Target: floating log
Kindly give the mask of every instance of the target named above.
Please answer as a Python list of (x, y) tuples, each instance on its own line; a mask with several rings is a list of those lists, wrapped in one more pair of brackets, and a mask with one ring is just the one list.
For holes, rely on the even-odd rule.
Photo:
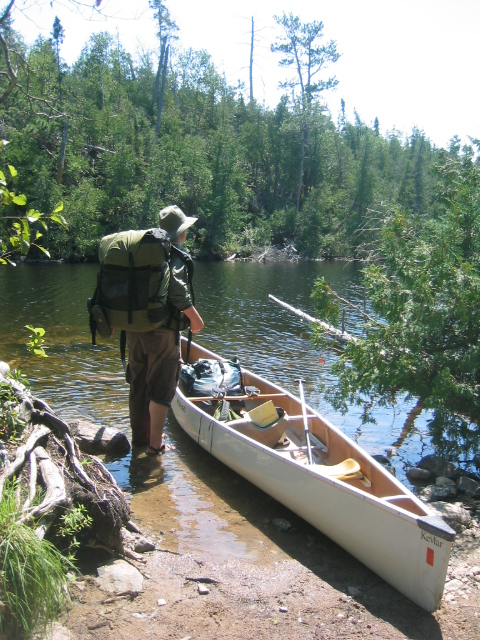
[(284, 308), (290, 311), (296, 315), (311, 323), (319, 325), (328, 336), (340, 341), (347, 342), (356, 342), (357, 340), (354, 336), (344, 331), (339, 330), (325, 322), (313, 317), (302, 311), (282, 301), (269, 293), (269, 298)]

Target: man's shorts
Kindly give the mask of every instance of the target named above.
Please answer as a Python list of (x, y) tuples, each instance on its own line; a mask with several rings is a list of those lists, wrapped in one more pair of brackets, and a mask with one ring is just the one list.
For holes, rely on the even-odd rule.
[(161, 327), (152, 331), (143, 333), (127, 332), (128, 361), (127, 380), (134, 388), (141, 384), (146, 390), (146, 399), (169, 406), (174, 396), (180, 373), (180, 347), (178, 337), (178, 333), (168, 328)]

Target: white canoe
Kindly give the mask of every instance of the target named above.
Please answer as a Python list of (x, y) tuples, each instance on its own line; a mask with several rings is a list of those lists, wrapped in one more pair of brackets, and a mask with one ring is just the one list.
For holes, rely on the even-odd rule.
[[(308, 462), (302, 401), (278, 386), (242, 368), (244, 384), (261, 390), (257, 396), (227, 397), (236, 411), (242, 406), (247, 412), (271, 399), (276, 406), (284, 409), (286, 416), (276, 425), (260, 430), (244, 420), (221, 422), (212, 416), (218, 402), (209, 398), (190, 398), (185, 395), (180, 381), (172, 406), (175, 418), (188, 435), (219, 460), (297, 514), (334, 541), (404, 595), (426, 611), (433, 612), (440, 606), (455, 532), (439, 517), (380, 464), (310, 406), (306, 407), (313, 464)], [(201, 358), (222, 360), (219, 356), (192, 342), (189, 357), (190, 364)], [(280, 447), (275, 444), (284, 433), (289, 443)], [(186, 341), (182, 338), (182, 356), (186, 357)]]

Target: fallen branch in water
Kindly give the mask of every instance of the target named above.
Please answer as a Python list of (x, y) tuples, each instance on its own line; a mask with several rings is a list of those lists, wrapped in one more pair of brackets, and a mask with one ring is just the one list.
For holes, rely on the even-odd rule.
[(315, 318), (296, 308), (280, 300), (269, 293), (269, 298), (281, 306), (287, 309), (296, 315), (311, 323), (319, 325), (327, 335), (335, 339), (346, 342), (356, 342), (357, 340), (355, 337), (344, 331), (339, 330), (332, 326), (320, 320)]

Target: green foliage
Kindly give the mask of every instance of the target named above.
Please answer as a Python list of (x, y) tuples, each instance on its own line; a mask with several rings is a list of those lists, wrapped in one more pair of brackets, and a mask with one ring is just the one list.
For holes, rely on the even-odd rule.
[(5, 607), (0, 620), (0, 632), (3, 638), (31, 638), (36, 630), (43, 629), (44, 634), (69, 602), (67, 573), (73, 566), (50, 542), (38, 538), (34, 530), (24, 524), (16, 524), (21, 515), (17, 506), (16, 483), (6, 482), (0, 505), (0, 600)]
[(45, 330), (41, 327), (36, 328), (31, 325), (26, 325), (25, 327), (30, 333), (30, 338), (27, 344), (27, 348), (28, 352), (36, 356), (43, 357), (48, 357), (45, 351), (44, 342), (45, 344), (44, 334), (45, 336)]
[[(92, 34), (72, 68), (61, 62), (62, 26), (56, 19), (50, 39), (40, 38), (28, 49), (13, 31), (10, 42), (23, 52), (29, 66), (19, 63), (18, 84), (29, 88), (30, 100), (17, 88), (2, 106), (2, 135), (10, 140), (8, 164), (3, 165), (5, 203), (0, 208), (0, 262), (13, 262), (16, 255), (45, 256), (43, 237), (48, 222), (48, 246), (53, 258), (96, 260), (99, 239), (106, 233), (155, 225), (159, 209), (174, 202), (198, 218), (193, 249), (196, 255), (221, 256), (234, 251), (246, 256), (256, 242), (292, 243), (307, 257), (370, 256), (370, 244), (381, 240), (377, 211), (382, 203), (389, 210), (400, 204), (405, 211), (433, 218), (440, 212), (433, 206), (437, 178), (433, 169), (441, 154), (418, 129), (406, 140), (396, 131), (382, 139), (378, 119), (373, 128), (362, 123), (357, 113), (353, 124), (344, 115), (336, 127), (320, 101), (322, 92), (335, 86), (337, 80), (324, 74), (339, 58), (334, 41), (323, 42), (323, 22), (303, 23), (297, 16), (284, 14), (277, 19), (282, 35), (272, 46), (286, 72), (284, 86), (290, 91), (272, 111), (253, 100), (246, 104), (242, 87), (229, 87), (205, 50), (193, 51), (171, 46), (165, 89), (160, 132), (156, 134), (158, 95), (155, 91), (158, 54), (144, 54), (135, 61), (109, 33)], [(172, 45), (177, 28), (163, 2), (150, 2), (159, 23), (159, 45), (165, 36)], [(49, 218), (38, 212), (55, 210), (57, 202), (64, 202), (70, 228), (49, 224)], [(64, 125), (69, 124), (63, 168), (59, 171)], [(18, 167), (22, 177), (22, 190), (15, 189), (17, 179), (7, 165)], [(459, 157), (459, 145), (451, 144), (451, 157)], [(31, 216), (24, 214), (28, 200)]]
[(63, 538), (67, 539), (68, 547), (67, 557), (72, 563), (75, 559), (75, 555), (80, 546), (77, 536), (83, 529), (87, 529), (91, 527), (93, 523), (93, 519), (88, 515), (88, 511), (84, 505), (80, 504), (75, 507), (70, 508), (60, 519), (61, 523), (58, 530), (58, 534)]
[(286, 209), (275, 210), (269, 219), (269, 224), (271, 231), (272, 240), (274, 244), (282, 244), (286, 241), (290, 240), (293, 238), (296, 226), (297, 214), (295, 208), (291, 207)]
[[(19, 401), (11, 385), (7, 382), (0, 382), (0, 439), (9, 440), (15, 440), (22, 434), (26, 426), (26, 421), (19, 411)], [(25, 386), (29, 385), (28, 380), (22, 375), (20, 370), (16, 370), (7, 374), (8, 378), (19, 381)]]
[[(480, 293), (480, 190), (480, 166), (468, 155), (461, 159), (446, 158), (445, 162), (437, 167), (441, 183), (439, 190), (444, 206), (436, 221), (398, 210), (385, 217), (378, 250), (381, 260), (364, 268), (364, 280), (368, 296), (379, 321), (368, 321), (365, 327), (365, 338), (349, 344), (333, 368), (339, 379), (337, 388), (330, 391), (329, 396), (335, 407), (345, 410), (348, 403), (362, 404), (373, 395), (382, 405), (391, 402), (399, 391), (419, 398), (425, 407), (436, 411), (432, 428), (440, 429), (442, 422), (451, 429), (465, 432), (464, 424), (478, 436), (480, 421), (480, 310), (478, 304)], [(328, 312), (328, 286), (322, 283), (314, 290), (320, 311)]]
[(332, 295), (332, 292), (330, 287), (323, 277), (315, 281), (311, 297), (316, 309), (319, 314), (325, 321), (333, 326), (337, 325), (339, 321), (340, 311), (340, 307), (337, 298)]
[[(22, 214), (18, 212), (18, 207), (24, 207), (28, 201), (24, 194), (18, 194), (10, 190), (4, 173), (0, 170), (0, 190), (2, 197), (0, 208), (0, 265), (14, 264), (12, 257), (18, 254), (25, 256), (30, 252), (31, 248), (35, 248), (50, 258), (49, 252), (39, 243), (43, 235), (41, 228), (44, 232), (48, 229), (47, 220), (65, 227), (67, 222), (60, 214), (63, 209), (63, 203), (59, 203), (48, 216), (33, 208)], [(17, 170), (11, 165), (7, 165), (11, 179), (17, 178)]]

